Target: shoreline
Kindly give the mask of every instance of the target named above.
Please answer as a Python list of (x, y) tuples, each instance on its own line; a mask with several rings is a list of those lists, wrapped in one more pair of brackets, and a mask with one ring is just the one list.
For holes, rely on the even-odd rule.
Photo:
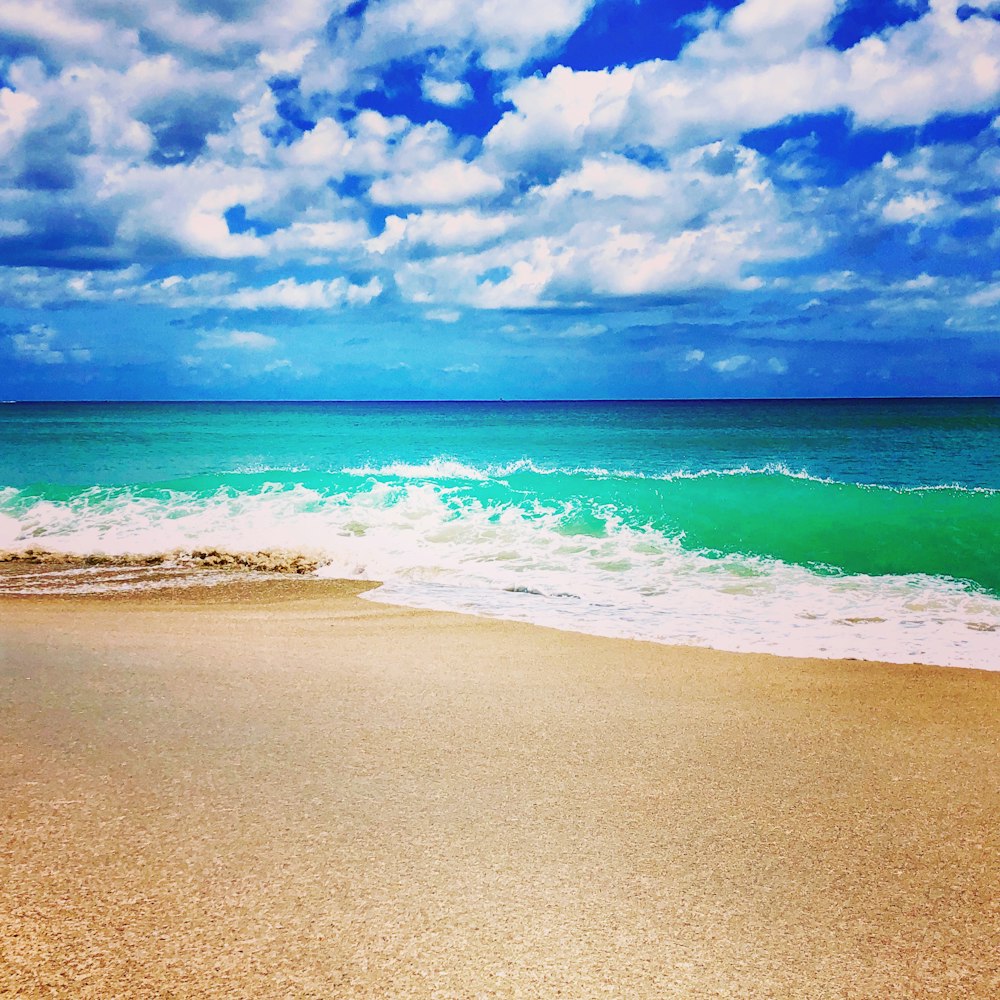
[[(860, 649), (814, 653), (796, 649), (784, 653), (750, 644), (716, 644), (712, 640), (695, 642), (635, 634), (556, 613), (549, 608), (532, 609), (534, 614), (517, 607), (460, 606), (396, 593), (393, 584), (375, 580), (342, 579), (316, 575), (317, 560), (289, 550), (233, 551), (221, 549), (182, 550), (158, 555), (78, 555), (31, 548), (22, 552), (0, 550), (0, 599), (37, 600), (50, 598), (142, 601), (145, 597), (168, 600), (172, 592), (186, 592), (202, 602), (217, 591), (211, 601), (224, 600), (227, 593), (254, 594), (253, 600), (262, 599), (264, 587), (280, 594), (296, 581), (320, 587), (339, 584), (358, 585), (371, 603), (422, 611), (471, 616), (484, 621), (515, 622), (572, 634), (733, 655), (758, 655), (799, 660), (844, 661), (1000, 672), (1000, 652), (992, 666), (964, 660), (886, 658)], [(964, 642), (979, 640), (979, 656), (987, 660), (992, 652), (992, 642), (984, 642), (986, 633), (995, 633), (997, 626), (984, 622), (966, 623), (970, 634)], [(832, 622), (833, 626), (859, 628), (885, 619), (861, 616)], [(25, 576), (28, 591), (5, 591), (4, 581)], [(69, 590), (45, 589), (50, 582), (68, 581)], [(91, 585), (79, 585), (79, 574), (90, 574)], [(119, 574), (134, 574), (134, 582)]]
[(1000, 679), (996, 673), (855, 661), (800, 660), (594, 637), (516, 623), (372, 603), (357, 595), (371, 584), (293, 579), (126, 595), (0, 599), (0, 744), (4, 879), (0, 883), (0, 992), (109, 996), (164, 994), (338, 997), (593, 996), (682, 997), (993, 996), (1000, 985), (992, 950), (1000, 924), (995, 895), (999, 853)]

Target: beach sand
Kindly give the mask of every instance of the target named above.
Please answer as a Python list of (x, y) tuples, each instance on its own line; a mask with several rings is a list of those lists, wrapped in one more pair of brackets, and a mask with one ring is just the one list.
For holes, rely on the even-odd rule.
[(518, 624), (378, 605), (356, 597), (362, 584), (302, 580), (234, 584), (136, 597), (4, 598), (0, 612), (0, 995), (88, 997), (535, 997), (955, 998), (1000, 996), (1000, 895), (1000, 673), (732, 654), (583, 636)]

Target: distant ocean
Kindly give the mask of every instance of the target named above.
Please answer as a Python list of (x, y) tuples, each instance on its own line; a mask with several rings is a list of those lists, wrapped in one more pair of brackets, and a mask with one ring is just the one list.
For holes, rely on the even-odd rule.
[[(651, 402), (7, 404), (0, 406), (0, 551), (37, 549), (81, 555), (166, 555), (167, 570), (193, 552), (272, 552), (274, 565), (298, 561), (320, 576), (383, 580), (373, 599), (524, 620), (586, 632), (726, 649), (1000, 668), (1000, 400)], [(0, 575), (0, 590), (46, 587), (58, 591), (151, 586), (191, 580), (111, 561), (107, 567), (80, 567), (43, 576)]]

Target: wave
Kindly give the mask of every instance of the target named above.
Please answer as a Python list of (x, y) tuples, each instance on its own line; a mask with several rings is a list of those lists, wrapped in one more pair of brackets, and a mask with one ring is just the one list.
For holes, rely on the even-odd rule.
[(775, 465), (757, 469), (695, 470), (643, 476), (590, 469), (548, 469), (529, 461), (478, 467), (442, 458), (431, 461), (322, 471), (253, 469), (114, 488), (45, 485), (0, 489), (0, 548), (19, 555), (45, 550), (45, 559), (80, 566), (88, 560), (149, 560), (229, 571), (293, 572), (384, 581), (381, 599), (545, 622), (587, 631), (729, 648), (983, 664), (1000, 624), (1000, 506), (999, 491), (945, 486), (893, 488), (832, 482)]
[(650, 539), (665, 538), (709, 558), (737, 556), (777, 560), (828, 573), (895, 575), (917, 573), (961, 579), (1000, 594), (1000, 492), (943, 485), (903, 488), (842, 483), (792, 472), (781, 466), (636, 477), (554, 470), (541, 473), (529, 462), (488, 471), (439, 459), (427, 464), (319, 472), (272, 470), (210, 474), (136, 486), (82, 488), (42, 484), (0, 490), (0, 548), (47, 547), (74, 553), (162, 552), (196, 546), (244, 551), (250, 539), (265, 547), (324, 553), (345, 548), (342, 539), (396, 527), (411, 532), (418, 525), (430, 541), (445, 527), (452, 534), (462, 525), (474, 552), (485, 536), (476, 525), (516, 519), (560, 537), (606, 537), (627, 528)]
[[(583, 476), (605, 478), (669, 480), (710, 476), (735, 476), (760, 473), (786, 475), (793, 478), (812, 478), (804, 470), (797, 472), (778, 462), (760, 467), (744, 466), (723, 470), (705, 469), (695, 471), (679, 470), (654, 473), (628, 469), (614, 469), (598, 466), (553, 466), (541, 464), (527, 458), (505, 463), (487, 463), (481, 466), (472, 465), (453, 458), (437, 457), (425, 462), (396, 462), (348, 467), (336, 471), (349, 475), (439, 480), (444, 479), (467, 479), (472, 480), (503, 479), (522, 473), (530, 473), (543, 476)], [(258, 468), (239, 471), (265, 471)]]
[[(955, 483), (908, 486), (900, 486), (863, 482), (851, 482), (813, 475), (804, 469), (795, 469), (779, 461), (756, 466), (747, 464), (725, 468), (679, 469), (657, 472), (595, 466), (561, 466), (540, 464), (528, 458), (502, 463), (469, 464), (453, 458), (438, 457), (425, 462), (392, 462), (331, 469), (328, 473), (354, 476), (437, 481), (450, 479), (479, 481), (502, 480), (524, 473), (542, 476), (558, 476), (663, 481), (708, 479), (728, 477), (775, 476), (832, 485), (850, 486), (899, 493), (931, 491), (951, 491), (993, 495), (1000, 494), (1000, 490), (987, 487), (970, 487)], [(245, 473), (304, 471), (300, 468), (255, 466), (234, 470), (236, 474)]]

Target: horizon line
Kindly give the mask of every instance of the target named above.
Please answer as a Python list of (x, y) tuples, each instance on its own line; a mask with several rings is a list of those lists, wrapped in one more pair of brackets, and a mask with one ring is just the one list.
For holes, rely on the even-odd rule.
[(448, 398), (306, 398), (300, 399), (278, 398), (213, 398), (141, 399), (116, 398), (60, 399), (0, 399), (0, 405), (121, 404), (254, 404), (446, 404), (479, 403), (487, 404), (556, 403), (684, 403), (707, 402), (719, 403), (740, 402), (820, 402), (962, 400), (1000, 400), (1000, 394), (973, 394), (957, 395), (942, 394), (936, 395), (808, 396), (728, 396), (706, 397), (506, 397)]

